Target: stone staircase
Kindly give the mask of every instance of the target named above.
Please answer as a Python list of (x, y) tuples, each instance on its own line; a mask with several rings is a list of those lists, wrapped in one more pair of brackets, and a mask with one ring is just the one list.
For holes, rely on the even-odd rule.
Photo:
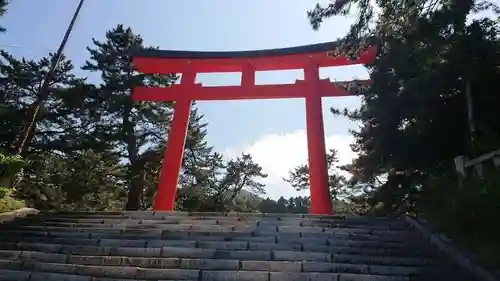
[(452, 262), (413, 230), (404, 219), (378, 218), (347, 216), (323, 216), (279, 214), (130, 212), (100, 213), (45, 213), (16, 220), (0, 225), (0, 281), (28, 280), (33, 281), (103, 281), (135, 280), (262, 281), (334, 281), (465, 280), (470, 281), (475, 280), (468, 272)]

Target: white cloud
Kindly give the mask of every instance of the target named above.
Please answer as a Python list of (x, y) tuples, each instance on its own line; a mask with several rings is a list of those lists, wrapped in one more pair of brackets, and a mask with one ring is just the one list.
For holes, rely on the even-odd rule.
[[(238, 156), (241, 152), (250, 153), (255, 161), (262, 166), (264, 171), (269, 176), (265, 180), (267, 194), (266, 195), (274, 199), (278, 198), (281, 196), (287, 197), (303, 195), (308, 195), (308, 191), (297, 192), (292, 187), (282, 180), (283, 177), (287, 177), (289, 170), (303, 163), (307, 163), (307, 145), (306, 134), (303, 130), (284, 134), (273, 134), (264, 136), (251, 144), (233, 148), (226, 149), (225, 154), (230, 157)], [(353, 140), (352, 136), (348, 135), (331, 135), (326, 137), (326, 145), (327, 149), (334, 148), (338, 150), (340, 163), (345, 164), (349, 163), (356, 155), (349, 146)]]

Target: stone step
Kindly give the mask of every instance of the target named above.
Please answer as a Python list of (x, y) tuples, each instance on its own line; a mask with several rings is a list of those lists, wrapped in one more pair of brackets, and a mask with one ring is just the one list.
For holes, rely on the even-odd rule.
[(206, 233), (173, 231), (175, 232), (157, 230), (147, 231), (142, 231), (119, 230), (115, 229), (109, 232), (94, 232), (88, 229), (77, 229), (70, 232), (52, 231), (22, 230), (0, 231), (0, 237), (9, 238), (55, 238), (106, 239), (129, 240), (195, 240), (218, 241), (238, 241), (261, 242), (274, 242), (278, 243), (283, 242), (310, 243), (335, 245), (368, 246), (372, 245), (377, 246), (381, 244), (394, 245), (401, 244), (422, 246), (422, 240), (415, 237), (407, 236), (388, 236), (383, 238), (378, 235), (338, 234), (320, 233), (285, 233), (275, 232), (271, 233), (223, 232)]
[(267, 271), (317, 272), (370, 274), (391, 275), (397, 275), (406, 276), (422, 272), (432, 270), (431, 264), (425, 264), (425, 266), (415, 266), (363, 264), (327, 262), (285, 261), (247, 261), (216, 259), (171, 258), (147, 258), (141, 257), (105, 256), (84, 256), (22, 251), (0, 251), (0, 267), (3, 261), (36, 262), (58, 264), (69, 264), (99, 266), (119, 266), (149, 268), (193, 269), (208, 270), (224, 270)]
[[(94, 265), (133, 265), (141, 267), (158, 267), (193, 268), (197, 264), (201, 264), (201, 269), (238, 270), (249, 270), (249, 267), (245, 266), (257, 262), (263, 266), (269, 266), (272, 268), (264, 270), (273, 270), (280, 271), (278, 269), (294, 271), (310, 271), (302, 267), (307, 262), (297, 261), (293, 262), (287, 261), (263, 261), (241, 260), (207, 259), (182, 258), (140, 257), (114, 256), (87, 256), (51, 253), (32, 251), (21, 251), (17, 250), (6, 251), (4, 250), (0, 252), (0, 260), (25, 260), (41, 262), (58, 263), (70, 263)], [(332, 258), (333, 263), (342, 265), (381, 266), (420, 267), (430, 267), (440, 264), (437, 260), (427, 259), (405, 258), (400, 258), (376, 256), (333, 255)], [(127, 264), (123, 261), (126, 260)]]
[(136, 230), (158, 230), (202, 232), (261, 232), (265, 233), (278, 232), (286, 232), (291, 233), (295, 232), (308, 233), (329, 233), (334, 234), (341, 233), (374, 235), (387, 236), (396, 236), (410, 234), (411, 229), (392, 229), (370, 228), (348, 227), (331, 227), (309, 226), (282, 226), (260, 225), (238, 224), (232, 224), (222, 225), (218, 224), (208, 225), (184, 224), (128, 224), (124, 223), (120, 224), (86, 224), (50, 222), (39, 222), (41, 223), (21, 224), (12, 224), (8, 227), (4, 226), (0, 226), (0, 230), (14, 230), (45, 229), (48, 231), (70, 231), (86, 229), (93, 231), (104, 231), (108, 230), (112, 232), (117, 229)]
[[(62, 281), (113, 281), (113, 280), (108, 280), (103, 279), (99, 278), (98, 279), (86, 276), (65, 274), (50, 273), (44, 272), (35, 272), (14, 270), (0, 269), (0, 281)], [(135, 281), (130, 279), (127, 281)], [(114, 280), (115, 281), (120, 281), (118, 280)]]
[[(444, 280), (465, 281), (473, 280), (468, 276), (464, 277), (459, 275), (445, 275), (433, 273), (424, 275), (417, 278), (413, 277), (391, 276), (383, 276), (343, 273), (345, 274), (323, 273), (309, 273), (287, 272), (269, 272), (265, 279), (258, 279), (261, 275), (255, 276), (251, 274), (247, 275), (239, 272), (232, 272), (222, 271), (216, 277), (226, 279), (207, 279), (207, 275), (201, 275), (206, 279), (185, 280), (183, 281), (218, 281), (222, 280), (229, 281), (316, 281), (412, 281), (416, 280), (421, 281), (440, 281)], [(66, 274), (42, 272), (32, 271), (34, 272), (13, 270), (0, 269), (0, 281), (92, 281), (147, 281), (143, 279), (115, 279)], [(452, 280), (449, 276), (453, 276)]]
[(422, 246), (428, 246), (425, 241), (416, 237), (413, 239), (393, 239), (389, 237), (379, 240), (374, 238), (345, 234), (309, 233), (271, 233), (267, 235), (262, 233), (230, 232), (216, 233), (184, 232), (175, 232), (154, 230), (150, 231), (132, 231), (128, 230), (107, 232), (95, 231), (94, 232), (86, 230), (66, 232), (52, 231), (21, 230), (13, 230), (11, 231), (0, 231), (0, 238), (17, 237), (22, 238), (26, 237), (45, 238), (95, 239), (139, 240), (184, 240), (207, 241), (242, 241), (255, 242), (278, 243), (312, 243), (337, 245), (342, 244), (362, 245), (382, 243), (386, 243), (395, 245), (399, 244)]
[(325, 216), (278, 214), (144, 212), (100, 212), (96, 213), (45, 213), (0, 225), (0, 280), (63, 281), (185, 280), (192, 281), (218, 280), (269, 281), (317, 281), (392, 280), (431, 281), (451, 280), (470, 281), (461, 271), (420, 236), (402, 219), (347, 216)]
[[(183, 276), (185, 279), (176, 279), (176, 280), (193, 281), (260, 281), (351, 281), (410, 281), (410, 277), (396, 276), (382, 276), (342, 273), (344, 274), (328, 273), (308, 273), (286, 272), (264, 272), (242, 271), (203, 271), (199, 273), (199, 278), (193, 279), (186, 279), (189, 276)], [(24, 280), (35, 281), (97, 281), (144, 281), (149, 279), (123, 279), (95, 278), (87, 276), (68, 274), (53, 273), (36, 271), (31, 272), (11, 270), (4, 269), (0, 271), (0, 281)], [(136, 275), (143, 274), (138, 269)], [(162, 273), (155, 272), (157, 276)], [(12, 277), (16, 279), (6, 279)]]
[[(375, 266), (323, 263), (299, 263), (284, 265), (277, 264), (273, 265), (260, 261), (241, 263), (241, 270), (238, 261), (230, 261), (228, 269), (220, 270), (212, 268), (219, 266), (215, 263), (210, 265), (199, 260), (175, 260), (149, 261), (157, 267), (144, 267), (145, 263), (138, 263), (131, 259), (115, 260), (121, 265), (95, 265), (86, 260), (78, 259), (84, 264), (76, 263), (53, 263), (25, 260), (0, 260), (0, 269), (13, 270), (22, 270), (36, 272), (42, 272), (110, 278), (156, 280), (266, 280), (281, 275), (285, 269), (288, 274), (294, 274), (303, 278), (335, 275), (337, 281), (342, 275), (354, 277), (358, 275), (363, 276), (378, 276), (384, 280), (409, 280), (407, 278), (434, 271), (430, 268), (408, 267)], [(178, 268), (179, 264), (187, 268)], [(405, 279), (396, 279), (400, 277), (405, 277)], [(209, 268), (203, 268), (204, 264)], [(175, 269), (168, 266), (176, 266)]]
[(57, 226), (70, 227), (74, 226), (89, 227), (101, 227), (105, 226), (110, 227), (116, 226), (145, 227), (154, 227), (158, 228), (167, 227), (172, 227), (173, 225), (198, 226), (204, 227), (209, 226), (222, 226), (247, 227), (276, 228), (296, 228), (300, 227), (323, 228), (348, 228), (384, 230), (403, 230), (407, 228), (407, 226), (402, 224), (380, 225), (353, 224), (337, 223), (317, 223), (309, 222), (285, 223), (273, 222), (251, 221), (222, 221), (218, 220), (208, 221), (181, 221), (159, 220), (155, 221), (147, 220), (106, 220), (94, 221), (90, 220), (66, 221), (43, 220), (37, 222), (38, 225), (51, 226)]
[(167, 240), (184, 240), (225, 244), (233, 244), (247, 242), (302, 244), (361, 247), (373, 247), (396, 248), (405, 247), (410, 248), (427, 246), (421, 239), (406, 240), (364, 239), (359, 239), (355, 236), (347, 235), (329, 235), (325, 233), (270, 233), (269, 235), (262, 233), (246, 233), (242, 232), (212, 233), (180, 232), (158, 231), (133, 231), (113, 229), (110, 233), (106, 232), (94, 232), (86, 229), (69, 232), (32, 231), (26, 230), (0, 231), (0, 239), (7, 241), (34, 241), (36, 240), (48, 242), (52, 239), (55, 241), (67, 241), (72, 240), (76, 242), (85, 240), (84, 244), (99, 244), (99, 240), (108, 241), (118, 246), (133, 245), (140, 246), (157, 244)]
[(279, 240), (285, 240), (289, 237), (294, 238), (298, 237), (305, 238), (330, 239), (341, 240), (370, 241), (407, 242), (414, 241), (419, 238), (410, 233), (365, 234), (363, 233), (309, 233), (309, 232), (297, 234), (283, 233), (274, 233), (268, 236), (255, 236), (260, 233), (255, 233), (239, 232), (194, 232), (190, 231), (184, 232), (178, 232), (151, 230), (145, 230), (141, 232), (135, 231), (133, 234), (127, 233), (127, 230), (117, 233), (114, 231), (111, 233), (95, 233), (87, 229), (72, 232), (50, 231), (41, 231), (29, 229), (18, 230), (14, 229), (4, 230), (0, 230), (0, 236), (36, 237), (71, 238), (92, 238), (99, 239), (103, 238), (116, 239), (194, 239), (201, 238), (212, 241), (242, 241), (271, 242)]
[(200, 270), (168, 269), (146, 268), (131, 267), (111, 266), (97, 266), (70, 264), (45, 263), (41, 262), (17, 261), (10, 261), (0, 260), (0, 268), (11, 270), (22, 270), (36, 272), (58, 273), (62, 274), (81, 275), (91, 277), (118, 278), (125, 279), (129, 279), (178, 280), (197, 280), (200, 274)]
[(114, 239), (104, 238), (100, 239), (65, 237), (61, 238), (8, 235), (0, 235), (1, 242), (23, 242), (54, 243), (68, 245), (100, 246), (105, 247), (157, 247), (177, 245), (189, 248), (208, 248), (236, 250), (266, 248), (266, 250), (275, 249), (284, 249), (288, 248), (292, 250), (319, 249), (328, 249), (336, 246), (347, 247), (370, 248), (397, 249), (411, 249), (421, 247), (422, 244), (398, 242), (392, 242), (372, 240), (346, 240), (336, 239), (304, 238), (300, 237), (283, 239), (278, 238), (274, 241), (266, 242), (251, 242), (247, 240), (235, 241), (204, 241), (203, 239), (195, 240), (185, 240), (181, 241), (177, 240), (145, 239)]
[[(102, 224), (74, 223), (46, 222), (41, 222), (36, 224), (39, 228), (40, 226), (49, 227), (74, 228), (116, 228), (139, 229), (164, 229), (182, 231), (192, 230), (217, 232), (228, 231), (238, 231), (285, 232), (334, 232), (338, 229), (361, 229), (366, 228), (368, 233), (373, 232), (381, 232), (392, 233), (403, 232), (408, 229), (388, 229), (380, 227), (364, 227), (359, 226), (353, 227), (332, 227), (314, 226), (262, 225), (241, 223), (235, 224), (159, 224), (161, 223), (153, 224), (136, 223)], [(34, 226), (32, 225), (18, 225), (21, 228)]]
[(377, 223), (398, 220), (398, 218), (386, 217), (356, 216), (358, 215), (324, 215), (302, 214), (280, 213), (243, 213), (231, 212), (227, 213), (219, 212), (180, 212), (158, 211), (135, 211), (101, 212), (98, 211), (94, 212), (43, 212), (37, 216), (45, 216), (68, 217), (72, 218), (79, 217), (123, 217), (147, 219), (148, 218), (159, 219), (157, 218), (176, 217), (187, 218), (191, 217), (204, 218), (213, 218), (215, 217), (222, 218), (226, 217), (231, 218), (241, 218), (246, 220), (254, 218), (277, 219), (277, 220), (286, 219), (301, 219), (320, 220), (325, 219), (332, 220), (361, 221), (371, 223)]
[(184, 221), (193, 221), (200, 223), (218, 221), (222, 222), (241, 221), (252, 221), (262, 223), (289, 225), (314, 224), (337, 225), (369, 225), (377, 227), (383, 227), (388, 228), (392, 226), (396, 228), (408, 226), (402, 219), (370, 218), (354, 216), (345, 218), (322, 216), (303, 217), (271, 216), (269, 217), (260, 215), (244, 214), (237, 216), (188, 216), (184, 215), (178, 216), (177, 213), (172, 214), (160, 215), (150, 212), (133, 212), (129, 215), (117, 215), (107, 214), (97, 215), (92, 213), (86, 214), (76, 214), (72, 215), (58, 214), (42, 214), (32, 217), (34, 219), (65, 222), (74, 222), (81, 221), (96, 222), (109, 220), (110, 221), (164, 221), (175, 223), (180, 223)]
[(422, 258), (430, 258), (435, 256), (434, 252), (427, 249), (381, 248), (361, 248), (334, 246), (304, 245), (300, 249), (294, 250), (293, 246), (279, 246), (279, 244), (269, 243), (252, 243), (252, 248), (233, 250), (225, 248), (219, 248), (218, 244), (211, 245), (205, 244), (205, 248), (186, 247), (194, 244), (189, 245), (154, 247), (113, 247), (82, 245), (59, 244), (53, 241), (53, 244), (48, 243), (10, 242), (0, 242), (0, 249), (7, 250), (20, 250), (83, 255), (97, 255), (149, 257), (164, 257), (207, 258), (225, 258), (246, 260), (294, 260), (298, 259), (318, 261), (330, 261), (332, 256), (338, 254), (376, 256), (400, 256)]
[[(35, 225), (20, 225), (16, 228), (23, 229), (31, 229), (44, 228), (56, 230), (59, 229), (66, 229), (70, 228), (95, 230), (96, 229), (142, 229), (151, 230), (156, 229), (174, 231), (189, 231), (212, 232), (229, 232), (233, 231), (248, 232), (300, 232), (305, 233), (309, 232), (316, 233), (320, 233), (324, 232), (328, 233), (345, 232), (352, 228), (341, 228), (340, 232), (338, 228), (303, 226), (267, 226), (245, 225), (212, 225), (180, 224), (158, 224), (154, 225), (136, 224), (129, 225), (125, 224), (108, 225), (100, 224), (82, 224), (50, 223), (46, 224), (43, 223)], [(383, 229), (371, 228), (366, 232), (371, 233), (382, 233), (393, 234), (408, 233), (404, 230), (389, 230)]]
[(37, 217), (67, 219), (129, 219), (162, 220), (168, 219), (189, 220), (211, 220), (215, 219), (224, 220), (240, 220), (249, 221), (253, 220), (272, 221), (290, 221), (299, 220), (303, 221), (307, 220), (312, 221), (332, 221), (357, 223), (376, 224), (390, 223), (398, 221), (404, 221), (400, 218), (376, 217), (352, 216), (354, 215), (346, 216), (311, 215), (307, 214), (298, 215), (288, 214), (269, 214), (247, 213), (235, 213), (226, 215), (219, 213), (211, 215), (208, 213), (191, 213), (193, 214), (174, 212), (154, 212), (141, 211), (137, 212), (126, 212), (115, 214), (106, 212), (102, 213), (97, 212), (95, 213), (61, 213), (43, 212), (36, 215), (32, 215), (29, 217)]
[(423, 281), (452, 280), (468, 281), (473, 279), (467, 277), (412, 230), (406, 222), (400, 219), (345, 216), (322, 216), (274, 214), (143, 212), (104, 212), (100, 213), (45, 213), (0, 226), (0, 280), (55, 281), (69, 280), (82, 281), (192, 280), (296, 281), (414, 280)]
[(157, 232), (157, 233), (178, 232), (188, 232), (193, 233), (197, 232), (210, 234), (211, 233), (251, 233), (251, 236), (271, 236), (283, 234), (298, 235), (302, 235), (306, 233), (318, 233), (335, 234), (339, 233), (360, 234), (370, 234), (384, 236), (403, 236), (409, 234), (408, 230), (371, 230), (364, 232), (351, 229), (320, 228), (312, 227), (292, 227), (270, 228), (261, 228), (257, 227), (247, 228), (234, 228), (231, 226), (198, 226), (194, 227), (191, 225), (174, 225), (164, 228), (141, 228), (115, 227), (111, 228), (101, 227), (88, 228), (82, 227), (64, 227), (52, 226), (30, 225), (22, 225), (9, 228), (4, 227), (0, 229), (5, 231), (22, 230), (49, 232), (83, 232), (96, 233), (123, 234), (127, 233), (132, 234), (139, 234)]

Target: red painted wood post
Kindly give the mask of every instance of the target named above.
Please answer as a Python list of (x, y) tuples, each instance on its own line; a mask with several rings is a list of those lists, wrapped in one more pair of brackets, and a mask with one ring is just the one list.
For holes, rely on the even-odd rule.
[[(178, 180), (182, 163), (189, 122), (191, 109), (193, 100), (189, 97), (189, 93), (186, 93), (186, 98), (179, 99), (175, 102), (173, 119), (171, 125), (168, 137), (167, 147), (164, 156), (158, 188), (155, 196), (154, 211), (172, 211), (174, 207), (175, 203)], [(191, 86), (195, 85), (195, 81), (197, 72), (186, 72), (182, 74), (181, 81), (181, 85)]]
[(310, 180), (311, 214), (320, 214), (327, 215), (332, 214), (332, 204), (331, 197), (328, 185), (328, 175), (326, 157), (324, 129), (322, 110), (322, 97), (319, 91), (319, 67), (315, 63), (304, 67), (304, 80), (309, 85), (310, 93), (305, 99), (306, 109), (307, 142), (308, 148), (309, 180)]
[(253, 66), (251, 64), (247, 63), (242, 68), (241, 87), (244, 90), (248, 89), (250, 90), (254, 90), (255, 82), (255, 70)]

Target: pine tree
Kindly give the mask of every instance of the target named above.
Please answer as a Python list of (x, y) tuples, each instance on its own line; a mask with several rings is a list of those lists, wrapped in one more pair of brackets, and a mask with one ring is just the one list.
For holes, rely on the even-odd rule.
[[(33, 206), (42, 209), (60, 209), (75, 203), (82, 206), (81, 199), (88, 194), (99, 194), (100, 189), (115, 190), (109, 187), (117, 183), (116, 176), (109, 176), (120, 166), (116, 157), (109, 154), (110, 146), (99, 139), (102, 128), (97, 124), (100, 114), (97, 106), (100, 102), (91, 94), (95, 92), (92, 86), (86, 84), (84, 79), (77, 78), (73, 73), (74, 67), (71, 62), (63, 57), (57, 67), (44, 107), (37, 121), (36, 130), (33, 131), (29, 147), (25, 154), (24, 177), (15, 187), (17, 196), (26, 200)], [(45, 57), (39, 60), (16, 59), (6, 52), (1, 52), (3, 63), (0, 67), (3, 81), (0, 87), (0, 121), (0, 152), (13, 154), (16, 140), (22, 129), (25, 116), (29, 114), (34, 101), (38, 98), (38, 89), (50, 64), (51, 57)], [(11, 178), (8, 184), (12, 185)], [(98, 171), (94, 169), (99, 166)]]
[[(4, 126), (0, 132), (0, 147), (4, 152), (15, 153), (14, 148), (16, 140), (24, 126), (22, 122), (31, 112), (33, 105), (39, 98), (39, 86), (49, 68), (53, 53), (37, 61), (33, 60), (17, 59), (5, 51), (0, 51), (0, 59), (4, 62), (0, 67), (1, 78), (0, 93), (0, 111), (2, 123), (0, 125)], [(68, 94), (76, 95), (81, 90), (68, 92), (83, 85), (85, 81), (76, 77), (73, 73), (74, 65), (63, 56), (56, 69), (47, 103), (38, 118), (37, 122), (39, 126), (31, 132), (32, 150), (42, 149), (41, 145), (46, 137), (52, 140), (57, 139), (59, 134), (67, 128), (72, 128), (75, 124), (71, 123), (69, 115), (77, 114), (74, 107), (68, 108), (61, 104), (61, 98), (67, 99)], [(76, 101), (79, 97), (73, 97)]]
[(132, 32), (131, 28), (125, 28), (122, 24), (107, 32), (105, 41), (100, 41), (93, 39), (94, 46), (87, 48), (90, 53), (90, 59), (82, 69), (101, 73), (102, 84), (98, 86), (98, 92), (102, 99), (101, 108), (105, 113), (99, 121), (107, 128), (106, 141), (114, 145), (116, 153), (127, 160), (126, 180), (129, 184), (128, 197), (126, 208), (130, 210), (137, 210), (141, 208), (141, 198), (144, 187), (144, 166), (141, 160), (141, 155), (162, 146), (164, 142), (171, 116), (171, 103), (165, 102), (134, 102), (131, 97), (132, 91), (135, 87), (143, 85), (155, 87), (167, 87), (175, 81), (175, 75), (146, 75), (134, 72), (131, 56), (124, 55), (126, 51), (148, 48), (143, 45), (143, 39)]
[[(80, 133), (85, 131), (86, 124), (78, 121), (79, 108), (65, 106), (64, 101), (70, 94), (76, 101), (78, 98), (75, 89), (84, 84), (84, 80), (77, 78), (72, 72), (74, 67), (71, 62), (62, 57), (56, 69), (54, 77), (49, 89), (50, 93), (46, 100), (46, 104), (38, 116), (37, 125), (30, 133), (30, 144), (24, 155), (24, 160), (29, 162), (33, 156), (46, 153), (61, 152), (68, 151), (69, 147), (85, 140)], [(25, 125), (26, 116), (30, 116), (35, 103), (39, 100), (39, 88), (50, 65), (52, 54), (37, 61), (33, 60), (17, 59), (5, 51), (0, 51), (0, 58), (3, 62), (0, 66), (1, 79), (0, 92), (0, 152), (10, 155), (16, 154), (15, 145)], [(15, 186), (22, 178), (18, 174), (16, 182), (13, 175), (8, 179), (2, 178), (2, 182), (8, 182), (11, 187)]]
[[(0, 0), (0, 18), (5, 14), (7, 10), (7, 6), (9, 3), (9, 1), (7, 0)], [(0, 27), (0, 32), (4, 32), (7, 30), (1, 26)]]
[[(337, 150), (331, 149), (327, 155), (328, 185), (330, 189), (333, 199), (337, 199), (340, 197), (345, 196), (348, 191), (346, 189), (346, 178), (338, 173), (339, 168), (338, 163)], [(309, 175), (309, 168), (307, 164), (302, 164), (289, 171), (289, 175), (288, 178), (284, 178), (283, 180), (288, 183), (298, 191), (304, 190), (310, 188)]]

